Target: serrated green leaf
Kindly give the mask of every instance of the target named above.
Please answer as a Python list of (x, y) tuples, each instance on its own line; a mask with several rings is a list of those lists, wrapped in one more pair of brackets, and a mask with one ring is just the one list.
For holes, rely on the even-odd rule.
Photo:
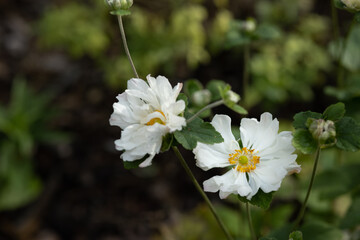
[(317, 141), (313, 138), (310, 132), (306, 129), (305, 129), (299, 128), (301, 129), (297, 129), (293, 134), (293, 138), (292, 143), (294, 147), (302, 152), (302, 153), (307, 154), (311, 154), (315, 152), (318, 146), (318, 145)]
[(289, 236), (289, 240), (303, 240), (303, 236), (301, 231), (296, 231), (292, 232)]
[(340, 103), (333, 104), (326, 108), (323, 114), (324, 119), (327, 120), (336, 121), (340, 119), (344, 116), (345, 112), (345, 106), (342, 102), (338, 102)]
[(350, 229), (360, 225), (360, 197), (358, 197), (354, 199), (351, 205), (343, 219), (341, 220), (340, 224), (340, 228), (345, 229)]
[(249, 203), (253, 205), (257, 206), (266, 210), (267, 209), (268, 209), (272, 200), (272, 198), (273, 192), (268, 193), (264, 193), (260, 188), (259, 191), (252, 197), (250, 201), (245, 197), (238, 196), (238, 199), (243, 202), (245, 203)]
[(174, 140), (173, 134), (169, 134), (171, 133), (167, 134), (163, 137), (161, 148), (161, 152), (165, 152), (169, 150), (173, 143), (173, 138)]
[[(206, 144), (210, 144), (219, 143), (223, 142), (224, 140), (220, 134), (215, 129), (210, 123), (204, 121), (199, 118), (196, 118), (185, 126), (181, 131), (174, 132), (174, 136), (177, 141), (186, 149), (191, 150), (195, 148), (197, 144), (197, 142), (201, 142)], [(185, 114), (188, 116), (190, 114)]]
[(183, 100), (185, 102), (185, 106), (188, 106), (189, 101), (188, 100), (187, 96), (183, 93), (179, 93), (178, 98), (177, 96), (177, 100)]
[(128, 170), (131, 169), (138, 168), (140, 164), (146, 160), (149, 156), (147, 153), (144, 157), (138, 160), (132, 161), (123, 161), (124, 168)]
[(203, 86), (199, 80), (194, 79), (190, 79), (190, 80), (185, 81), (184, 86), (184, 93), (188, 96), (192, 96), (194, 93), (203, 89)]
[(226, 83), (224, 81), (220, 80), (211, 80), (206, 86), (206, 87), (211, 93), (211, 100), (212, 102), (221, 99), (220, 89), (223, 89), (226, 85)]
[(306, 123), (309, 117), (310, 118), (318, 119), (322, 118), (322, 114), (314, 112), (308, 111), (304, 112), (301, 112), (296, 114), (294, 117), (293, 125), (295, 129), (301, 128), (305, 129), (307, 128)]
[(336, 145), (339, 148), (348, 151), (356, 151), (360, 149), (360, 124), (350, 117), (344, 117), (337, 122), (335, 123), (336, 131), (336, 136), (337, 140)]
[(132, 12), (128, 10), (124, 10), (119, 9), (111, 11), (110, 10), (110, 14), (113, 15), (124, 16), (132, 14), (130, 13)]
[(317, 221), (312, 221), (310, 222), (305, 224), (300, 230), (302, 231), (303, 235), (303, 239), (320, 240), (341, 240), (342, 238), (342, 232), (334, 226), (329, 225), (326, 223), (321, 222)]

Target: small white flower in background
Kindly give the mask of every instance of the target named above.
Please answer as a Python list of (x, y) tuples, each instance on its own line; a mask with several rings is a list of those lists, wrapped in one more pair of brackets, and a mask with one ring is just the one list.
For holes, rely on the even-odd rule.
[(279, 127), (279, 123), (277, 119), (272, 119), (271, 113), (262, 113), (260, 122), (255, 119), (243, 118), (240, 125), (240, 130), (242, 146), (236, 140), (231, 131), (231, 118), (225, 115), (215, 115), (211, 123), (224, 139), (223, 143), (210, 145), (199, 143), (193, 151), (197, 162), (197, 166), (205, 170), (217, 167), (233, 167), (222, 176), (215, 176), (209, 179), (204, 182), (204, 190), (210, 192), (215, 192), (219, 191), (220, 198), (225, 198), (232, 193), (245, 197), (249, 200), (257, 193), (259, 189), (266, 193), (278, 190), (284, 177), (289, 174), (296, 172), (300, 172), (301, 168), (296, 162), (297, 155), (293, 153), (295, 149), (292, 145), (292, 135), (290, 131), (285, 131), (278, 133)]
[(342, 2), (346, 7), (348, 9), (351, 11), (360, 11), (360, 0), (341, 0)]
[(147, 77), (148, 83), (141, 79), (135, 78), (129, 80), (127, 90), (123, 93), (117, 96), (118, 102), (113, 104), (114, 111), (110, 118), (110, 125), (114, 126), (118, 126), (122, 129), (121, 138), (115, 141), (116, 149), (120, 151), (125, 150), (120, 157), (125, 161), (134, 161), (143, 158), (146, 154), (150, 155), (138, 166), (143, 167), (149, 166), (155, 154), (159, 153), (162, 145), (162, 137), (177, 130), (181, 130), (186, 124), (185, 118), (180, 116), (184, 111), (186, 103), (182, 100), (176, 100), (182, 87), (182, 83), (178, 83), (173, 89), (167, 78), (160, 76), (154, 78), (149, 75)]

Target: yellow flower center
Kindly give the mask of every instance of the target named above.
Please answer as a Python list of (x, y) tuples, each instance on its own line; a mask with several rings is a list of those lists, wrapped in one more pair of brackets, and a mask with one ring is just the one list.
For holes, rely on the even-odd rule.
[(260, 157), (255, 155), (254, 150), (255, 149), (249, 150), (245, 147), (244, 148), (237, 150), (235, 150), (235, 152), (231, 154), (229, 154), (229, 159), (230, 164), (235, 164), (234, 169), (241, 172), (249, 172), (256, 169), (256, 163), (257, 165), (260, 161)]
[[(153, 124), (158, 123), (164, 125), (165, 125), (165, 123), (162, 119), (158, 118), (155, 118), (151, 119), (148, 123), (147, 121), (146, 125), (155, 125)], [(165, 115), (162, 111), (158, 110), (155, 110), (155, 112), (158, 112), (166, 119)]]

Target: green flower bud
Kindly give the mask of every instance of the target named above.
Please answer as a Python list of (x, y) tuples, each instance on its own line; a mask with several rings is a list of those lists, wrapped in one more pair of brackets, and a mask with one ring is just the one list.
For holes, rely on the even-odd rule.
[(193, 101), (195, 105), (199, 106), (203, 106), (209, 104), (211, 100), (211, 92), (209, 90), (205, 89), (197, 91), (192, 94), (192, 101)]
[(344, 5), (345, 5), (345, 9), (351, 12), (360, 12), (360, 0), (341, 0)]
[(133, 4), (133, 0), (105, 0), (106, 3), (114, 10), (128, 10)]
[(230, 100), (230, 101), (235, 103), (239, 102), (240, 98), (240, 95), (236, 93), (231, 90), (230, 89), (227, 93), (227, 99)]
[(319, 143), (321, 147), (326, 147), (335, 144), (336, 140), (336, 131), (334, 122), (329, 120), (319, 119), (314, 119), (310, 118), (307, 122), (307, 126), (309, 127), (309, 130), (312, 135)]

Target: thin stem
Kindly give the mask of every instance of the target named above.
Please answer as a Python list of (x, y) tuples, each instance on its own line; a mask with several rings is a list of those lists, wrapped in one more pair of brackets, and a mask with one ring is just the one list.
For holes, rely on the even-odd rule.
[(249, 72), (250, 54), (250, 47), (249, 45), (245, 45), (244, 50), (244, 62), (243, 79), (243, 94), (242, 98), (246, 101), (246, 95), (249, 83)]
[(139, 77), (134, 64), (129, 51), (128, 47), (125, 33), (123, 25), (122, 18), (119, 14), (118, 17), (118, 21), (121, 35), (125, 51), (132, 68), (134, 73), (137, 78), (139, 78)]
[(206, 106), (201, 109), (195, 114), (187, 120), (187, 123), (190, 123), (192, 121), (203, 112), (207, 110), (208, 109), (209, 109), (222, 105), (224, 102), (224, 100), (219, 100), (217, 101), (212, 103)]
[(257, 239), (256, 236), (253, 226), (252, 222), (251, 213), (250, 209), (249, 204), (250, 203), (246, 202), (246, 207), (247, 215), (249, 226), (251, 237), (252, 240), (256, 240)]
[(294, 224), (293, 229), (294, 230), (298, 227), (304, 215), (308, 199), (309, 199), (310, 194), (314, 180), (317, 167), (319, 159), (321, 149), (319, 147), (316, 152), (316, 154), (313, 169), (309, 185), (307, 193), (304, 201), (297, 217)]
[(338, 15), (337, 10), (335, 6), (335, 4), (333, 0), (331, 0), (331, 12), (332, 22), (333, 28), (334, 40), (339, 40), (340, 34), (338, 20)]
[(196, 179), (185, 160), (180, 152), (176, 146), (173, 146), (172, 148), (175, 154), (184, 168), (186, 172), (192, 181), (196, 188), (207, 204), (218, 223), (225, 235), (228, 240), (233, 240), (232, 236), (231, 236), (223, 223), (216, 212), (215, 209), (207, 196), (199, 184)]

